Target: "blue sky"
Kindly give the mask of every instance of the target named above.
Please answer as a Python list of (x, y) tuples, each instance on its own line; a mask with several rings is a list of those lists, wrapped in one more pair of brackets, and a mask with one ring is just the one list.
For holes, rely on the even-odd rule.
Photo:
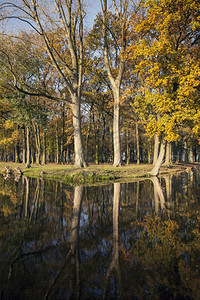
[[(85, 0), (84, 3), (86, 7), (85, 8), (86, 12), (86, 16), (84, 22), (84, 29), (91, 28), (93, 24), (93, 22), (98, 12), (102, 11), (101, 10), (100, 0)], [(16, 32), (16, 31), (25, 29), (29, 30), (30, 28), (30, 26), (23, 22), (18, 21), (17, 19), (13, 19), (11, 20), (5, 21), (5, 23), (7, 30)], [(1, 30), (3, 29), (1, 26)], [(1, 3), (2, 0), (0, 0)], [(2, 24), (1, 25), (2, 27)]]

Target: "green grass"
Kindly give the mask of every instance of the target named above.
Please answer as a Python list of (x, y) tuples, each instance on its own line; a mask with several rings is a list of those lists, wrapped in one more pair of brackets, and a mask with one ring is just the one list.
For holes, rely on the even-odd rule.
[[(138, 165), (134, 164), (126, 165), (119, 167), (115, 167), (111, 164), (90, 165), (86, 168), (78, 168), (71, 164), (59, 165), (51, 163), (44, 165), (31, 164), (31, 168), (27, 169), (25, 164), (14, 163), (10, 162), (0, 162), (0, 172), (4, 173), (5, 166), (8, 166), (14, 170), (18, 166), (23, 172), (23, 176), (34, 177), (39, 177), (53, 179), (62, 181), (72, 185), (91, 184), (103, 182), (124, 181), (134, 180), (136, 178), (147, 177), (152, 168), (152, 164), (142, 164)], [(161, 168), (161, 172), (165, 173), (175, 171), (180, 171), (181, 166), (174, 165), (169, 168), (165, 167)]]

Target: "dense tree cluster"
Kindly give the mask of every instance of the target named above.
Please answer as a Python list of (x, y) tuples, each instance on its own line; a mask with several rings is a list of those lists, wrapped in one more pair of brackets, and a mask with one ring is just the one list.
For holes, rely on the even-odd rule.
[[(0, 53), (1, 66), (0, 71), (0, 161), (12, 160), (26, 163), (28, 168), (31, 162), (43, 163), (50, 162), (64, 163), (72, 162), (81, 167), (90, 162), (100, 163), (112, 162), (118, 167), (121, 163), (142, 162), (155, 163), (151, 175), (156, 175), (163, 160), (168, 164), (172, 161), (193, 161), (198, 159), (200, 123), (200, 100), (199, 29), (200, 25), (199, 4), (197, 0), (156, 1), (150, 0), (137, 3), (126, 0), (120, 1), (100, 0), (102, 10), (95, 18), (93, 28), (84, 30), (85, 9), (81, 0), (61, 1), (20, 0), (1, 4), (0, 15), (2, 25)], [(11, 19), (26, 24), (23, 31), (12, 31), (12, 34), (3, 29), (3, 23)]]

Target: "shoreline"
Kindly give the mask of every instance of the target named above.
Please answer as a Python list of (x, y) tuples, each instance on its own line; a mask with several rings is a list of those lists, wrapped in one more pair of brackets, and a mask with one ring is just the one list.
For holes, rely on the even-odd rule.
[[(112, 182), (125, 182), (132, 181), (139, 178), (150, 178), (150, 172), (154, 166), (151, 164), (142, 164), (138, 165), (136, 164), (124, 165), (120, 167), (115, 167), (111, 164), (101, 164), (97, 165), (89, 164), (89, 166), (85, 168), (78, 168), (71, 164), (61, 165), (51, 163), (44, 165), (31, 164), (31, 168), (26, 168), (25, 164), (21, 163), (6, 162), (0, 162), (0, 173), (5, 175), (5, 167), (8, 166), (13, 170), (13, 174), (15, 168), (19, 167), (22, 172), (23, 172), (23, 176), (37, 178), (49, 179), (62, 181), (68, 184), (73, 185), (102, 184)], [(176, 164), (172, 164), (168, 166), (163, 165), (160, 170), (159, 175), (176, 174), (182, 172), (189, 172), (196, 169), (199, 169), (199, 163), (178, 163)]]

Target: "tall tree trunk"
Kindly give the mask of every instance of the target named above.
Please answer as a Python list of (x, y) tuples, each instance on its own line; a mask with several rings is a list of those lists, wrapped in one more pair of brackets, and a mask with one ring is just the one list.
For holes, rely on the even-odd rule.
[(18, 163), (20, 162), (19, 154), (20, 154), (19, 140), (18, 140), (15, 145), (15, 162)]
[(26, 146), (27, 150), (27, 157), (26, 164), (26, 168), (30, 168), (31, 153), (30, 148), (30, 128), (28, 127), (26, 127), (26, 138), (27, 148)]
[(117, 85), (113, 87), (114, 95), (114, 103), (113, 128), (113, 138), (114, 156), (114, 160), (113, 165), (117, 167), (120, 166), (121, 166), (121, 158), (120, 139), (120, 103), (119, 105), (120, 97), (120, 87), (118, 83)]
[(83, 147), (81, 129), (81, 124), (80, 105), (80, 99), (77, 98), (79, 97), (75, 94), (73, 97), (71, 106), (73, 115), (73, 119), (74, 137), (74, 143), (75, 161), (75, 165), (79, 167), (86, 167), (87, 165), (85, 161), (84, 155), (84, 151)]
[(64, 155), (64, 151), (65, 135), (65, 105), (63, 102), (62, 109), (62, 131), (61, 144), (60, 154), (61, 156), (60, 161), (63, 165), (65, 162)]
[(91, 127), (91, 115), (93, 106), (93, 102), (90, 108), (89, 115), (89, 120), (87, 128), (86, 137), (85, 145), (86, 161), (88, 164), (88, 146), (90, 133)]
[(135, 124), (136, 128), (135, 127), (136, 131), (136, 138), (137, 152), (137, 165), (141, 164), (140, 163), (140, 151), (139, 136), (139, 131), (138, 124), (137, 120)]
[(95, 123), (94, 114), (93, 115), (93, 120), (95, 128), (95, 164), (99, 164), (99, 113), (98, 116), (97, 122), (95, 127)]
[(194, 163), (194, 158), (193, 149), (191, 145), (189, 150), (190, 152), (190, 163)]
[(108, 24), (108, 19), (107, 0), (101, 1), (103, 17), (103, 30), (104, 52), (104, 61), (110, 83), (111, 83), (114, 99), (114, 104), (113, 127), (113, 136), (114, 158), (114, 163), (113, 161), (114, 166), (120, 166), (121, 164), (120, 134), (120, 88), (124, 69), (125, 63), (124, 55), (126, 46), (126, 28), (127, 16), (128, 2), (129, 1), (125, 0), (119, 3), (122, 5), (118, 9), (116, 2), (113, 0), (114, 10), (119, 23), (121, 27), (121, 36), (118, 41), (120, 45), (120, 57), (117, 56), (115, 66), (117, 70), (117, 75), (113, 73), (111, 66), (114, 62), (109, 55), (108, 34), (108, 27), (105, 25)]
[(164, 159), (166, 148), (166, 140), (163, 138), (161, 142), (160, 150), (159, 155), (154, 167), (151, 172), (150, 174), (153, 176), (157, 176), (159, 172), (159, 171)]
[(148, 147), (147, 149), (148, 163), (151, 164), (152, 160), (152, 151), (151, 147)]
[(103, 132), (102, 139), (101, 152), (102, 158), (101, 162), (103, 162), (103, 164), (106, 160), (107, 154), (106, 155), (107, 151), (107, 146), (105, 150), (104, 146), (105, 148), (105, 143), (106, 127), (106, 119), (104, 115), (102, 113), (103, 123)]
[(187, 141), (185, 141), (184, 146), (184, 153), (185, 159), (185, 163), (188, 163), (189, 162), (188, 155), (188, 148)]
[(154, 137), (154, 155), (153, 160), (153, 164), (154, 166), (158, 158), (159, 148), (160, 143), (159, 138), (159, 137), (160, 136), (156, 135)]
[[(7, 148), (5, 144), (4, 147), (4, 162), (7, 162)], [(5, 134), (5, 127), (3, 130), (3, 137), (7, 136)]]
[(166, 151), (165, 165), (169, 165), (171, 162), (171, 143), (169, 142), (167, 142)]
[(127, 158), (126, 160), (127, 166), (130, 162), (130, 152), (129, 137), (129, 131), (127, 128), (126, 133), (126, 149), (127, 147), (126, 152)]
[(26, 129), (24, 125), (23, 127), (23, 162), (25, 165), (26, 161)]
[(59, 164), (60, 162), (60, 158), (59, 143), (59, 134), (58, 123), (58, 119), (56, 122), (56, 163)]
[(36, 163), (39, 164), (40, 164), (41, 148), (40, 133), (40, 129), (38, 124), (34, 122), (32, 122), (33, 127), (35, 135), (36, 151)]
[(51, 162), (54, 163), (55, 162), (54, 159), (55, 161), (54, 148), (54, 140), (55, 139), (51, 138), (51, 154), (50, 152)]
[(47, 151), (46, 142), (46, 130), (44, 130), (43, 137), (43, 150), (42, 163), (45, 164), (46, 164), (46, 155)]

